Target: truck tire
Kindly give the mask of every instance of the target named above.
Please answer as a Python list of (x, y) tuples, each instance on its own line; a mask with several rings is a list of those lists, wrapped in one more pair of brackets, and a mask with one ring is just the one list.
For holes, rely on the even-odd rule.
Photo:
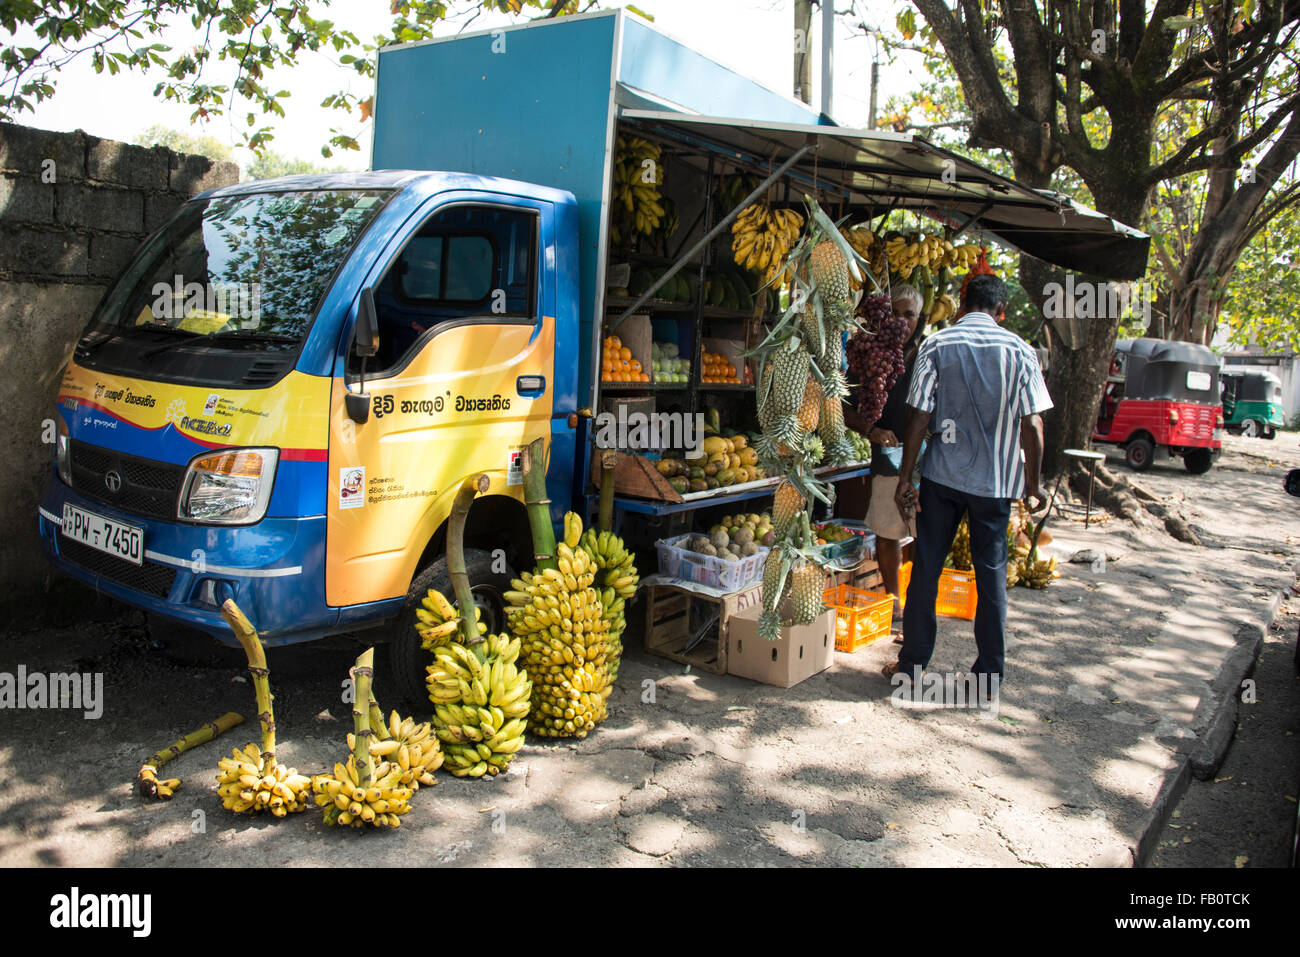
[(1150, 467), (1154, 454), (1154, 445), (1150, 438), (1143, 436), (1132, 439), (1125, 449), (1125, 461), (1132, 470), (1139, 472), (1144, 471)]
[(1276, 431), (1274, 427), (1267, 423), (1264, 427), (1263, 437), (1267, 440), (1271, 440), (1275, 439)]
[[(380, 676), (376, 698), (384, 710), (400, 706), (420, 714), (428, 714), (431, 708), (426, 689), (426, 668), (433, 658), (423, 647), (415, 629), (417, 609), (430, 588), (439, 590), (455, 605), (450, 577), (445, 557), (441, 557), (415, 577), (408, 592), (402, 612), (391, 629), (391, 640), (384, 649), (384, 673)], [(506, 631), (504, 592), (509, 590), (514, 571), (507, 567), (505, 572), (492, 572), (493, 558), (487, 551), (466, 548), (465, 553), (467, 570), (476, 604), (483, 609), (482, 622), (487, 625), (490, 633)], [(392, 702), (385, 701), (385, 688)]]
[(1197, 448), (1188, 451), (1183, 458), (1184, 465), (1188, 472), (1197, 475), (1206, 473), (1212, 467), (1212, 450), (1208, 448)]

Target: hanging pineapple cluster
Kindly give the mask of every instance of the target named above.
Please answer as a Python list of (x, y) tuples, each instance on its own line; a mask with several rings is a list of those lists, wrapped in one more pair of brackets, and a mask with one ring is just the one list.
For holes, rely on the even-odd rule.
[[(453, 639), (458, 628), (465, 630), (455, 608), (440, 592), (430, 589), (417, 613), (424, 648), (434, 654), (435, 662), (427, 667), (427, 686), (434, 709), (435, 736), (441, 740), (445, 766), (455, 776), (479, 777), (498, 774), (507, 768), (522, 745), (533, 687), (529, 677), (517, 664), (521, 643), (505, 634), (489, 635), (467, 645)], [(474, 630), (482, 637), (487, 627), (477, 622), (478, 608)]]
[[(634, 593), (638, 577), (621, 540), (611, 535), (601, 547), (601, 534), (584, 539), (581, 519), (571, 511), (564, 518), (564, 540), (555, 546), (555, 567), (539, 567), (513, 581), (513, 590), (505, 594), (510, 631), (523, 642), (523, 665), (535, 687), (528, 729), (543, 737), (584, 736), (607, 716), (607, 705), (621, 649), (618, 637), (624, 626), (624, 601)], [(598, 574), (602, 588), (595, 588)]]
[(811, 197), (805, 197), (809, 208), (808, 229), (791, 250), (784, 266), (795, 282), (791, 304), (751, 355), (759, 358), (758, 417), (762, 434), (756, 445), (764, 470), (785, 476), (774, 495), (773, 528), (777, 539), (766, 561), (763, 579), (763, 606), (758, 633), (770, 641), (779, 637), (783, 604), (788, 597), (791, 620), (797, 624), (812, 622), (822, 610), (826, 567), (815, 547), (810, 510), (814, 499), (830, 503), (834, 491), (814, 477), (813, 470), (822, 462), (838, 466), (854, 460), (857, 452), (845, 429), (841, 400), (850, 392), (843, 369), (843, 333), (860, 330), (854, 315), (855, 295), (850, 282), (871, 279), (865, 261)]

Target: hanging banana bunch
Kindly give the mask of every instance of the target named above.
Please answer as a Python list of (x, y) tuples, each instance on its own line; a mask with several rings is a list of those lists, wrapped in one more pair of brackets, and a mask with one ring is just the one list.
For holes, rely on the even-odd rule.
[[(867, 225), (850, 228), (841, 228), (840, 233), (847, 239), (854, 250), (866, 263), (871, 276), (884, 277), (889, 270), (884, 243)], [(864, 283), (854, 275), (849, 275), (849, 289), (855, 292), (863, 287)]]
[(732, 247), (734, 261), (745, 269), (758, 272), (765, 285), (780, 276), (783, 282), (793, 281), (795, 274), (785, 263), (803, 228), (804, 217), (794, 209), (773, 210), (767, 206), (756, 203), (744, 209), (732, 225), (733, 240)]
[(665, 212), (660, 189), (663, 182), (660, 145), (642, 138), (620, 133), (618, 138), (614, 174), (614, 205), (621, 208), (631, 222), (634, 232), (650, 237), (659, 228)]

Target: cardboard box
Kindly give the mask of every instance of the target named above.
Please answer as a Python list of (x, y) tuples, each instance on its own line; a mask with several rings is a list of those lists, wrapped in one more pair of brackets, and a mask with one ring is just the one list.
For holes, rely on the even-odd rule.
[(656, 584), (647, 587), (646, 604), (645, 651), (716, 674), (728, 674), (728, 637), (731, 624), (742, 610), (761, 607), (761, 584), (755, 584), (736, 592), (718, 597), (701, 594), (677, 586)]
[(779, 639), (768, 641), (758, 636), (758, 619), (762, 605), (757, 605), (738, 612), (731, 620), (727, 635), (727, 673), (778, 687), (788, 688), (831, 667), (834, 653), (835, 612), (830, 608), (809, 625), (783, 627)]

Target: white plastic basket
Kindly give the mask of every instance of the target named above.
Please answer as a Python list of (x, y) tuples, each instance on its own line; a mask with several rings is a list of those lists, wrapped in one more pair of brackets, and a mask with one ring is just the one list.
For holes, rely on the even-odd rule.
[(660, 574), (728, 592), (737, 591), (760, 579), (769, 549), (760, 546), (758, 553), (735, 562), (689, 551), (683, 544), (688, 539), (695, 536), (692, 532), (656, 542)]

